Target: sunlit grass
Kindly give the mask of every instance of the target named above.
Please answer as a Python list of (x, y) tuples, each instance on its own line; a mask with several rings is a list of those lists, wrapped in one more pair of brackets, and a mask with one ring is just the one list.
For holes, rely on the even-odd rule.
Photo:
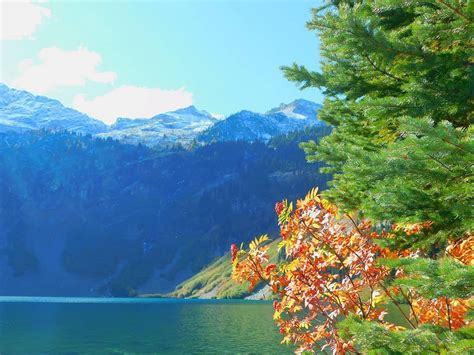
[[(248, 282), (240, 285), (235, 282), (231, 277), (232, 267), (230, 254), (229, 253), (218, 259), (194, 276), (180, 284), (175, 288), (177, 289), (168, 295), (172, 297), (189, 298), (201, 297), (214, 298), (242, 298), (249, 295), (248, 286)], [(278, 239), (269, 244), (269, 253), (271, 262), (276, 262), (278, 258)]]

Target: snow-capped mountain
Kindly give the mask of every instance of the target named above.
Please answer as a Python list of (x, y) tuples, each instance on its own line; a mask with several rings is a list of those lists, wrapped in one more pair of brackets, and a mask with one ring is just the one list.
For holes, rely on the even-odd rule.
[(308, 120), (313, 121), (317, 120), (316, 113), (322, 106), (313, 102), (303, 99), (298, 99), (288, 104), (282, 104), (278, 107), (272, 109), (267, 112), (267, 115), (273, 115), (271, 114), (281, 113), (290, 118)]
[(271, 110), (264, 114), (261, 114), (248, 111), (242, 111), (232, 115), (214, 125), (200, 135), (197, 139), (202, 142), (243, 140), (248, 141), (261, 140), (266, 141), (274, 136), (314, 126), (323, 125), (325, 124), (317, 119), (317, 110), (323, 106), (306, 100), (300, 99), (294, 101), (289, 104), (282, 104), (278, 107)]
[(198, 137), (200, 141), (209, 142), (214, 140), (218, 141), (241, 140), (267, 140), (278, 133), (276, 121), (272, 118), (268, 118), (260, 114), (244, 110), (232, 115), (215, 125)]
[(186, 144), (190, 143), (198, 134), (215, 124), (218, 120), (206, 111), (200, 110), (193, 106), (189, 106), (178, 110), (157, 115), (148, 119), (138, 119), (120, 118), (111, 126), (109, 131), (104, 133), (98, 134), (99, 137), (109, 137), (129, 143), (135, 144), (142, 143), (151, 146), (176, 144), (174, 143)]
[(109, 126), (76, 110), (63, 106), (59, 101), (42, 96), (37, 96), (25, 91), (17, 90), (0, 83), (0, 132), (34, 130), (44, 129), (49, 130), (65, 130), (83, 134), (90, 134), (104, 138), (112, 138), (128, 143), (164, 147), (177, 144), (187, 145), (195, 140), (202, 142), (242, 140), (249, 141), (259, 140), (268, 141), (271, 137), (312, 126), (324, 125), (317, 117), (317, 111), (321, 105), (302, 99), (296, 100), (288, 104), (283, 104), (263, 114), (243, 110), (222, 120), (217, 119), (209, 113), (191, 106), (174, 111), (160, 114), (150, 118), (118, 118), (114, 124)]
[(73, 109), (63, 106), (59, 101), (42, 96), (37, 96), (25, 91), (14, 89), (0, 83), (0, 132), (9, 131), (18, 131), (43, 129), (50, 130), (66, 130), (83, 134), (95, 134), (103, 132), (107, 130), (107, 126), (102, 122)]

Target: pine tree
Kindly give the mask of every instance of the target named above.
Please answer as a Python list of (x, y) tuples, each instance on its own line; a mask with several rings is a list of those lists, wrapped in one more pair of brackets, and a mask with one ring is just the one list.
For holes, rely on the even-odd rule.
[(347, 211), (357, 211), (364, 216), (395, 222), (418, 222), (431, 219), (434, 223), (425, 247), (432, 247), (436, 241), (444, 244), (449, 237), (459, 237), (472, 227), (472, 174), (474, 154), (472, 119), (474, 115), (474, 53), (472, 36), (474, 32), (473, 17), (474, 1), (419, 1), (377, 0), (373, 1), (333, 1), (324, 7), (314, 10), (312, 19), (308, 24), (309, 29), (318, 31), (321, 39), (322, 73), (315, 73), (295, 64), (283, 69), (288, 78), (299, 83), (302, 88), (315, 87), (322, 89), (326, 97), (320, 117), (334, 126), (333, 133), (318, 144), (311, 142), (302, 144), (310, 161), (322, 160), (329, 164), (325, 171), (335, 174), (328, 196)]
[[(396, 288), (401, 294), (391, 300), (411, 310), (410, 327), (403, 329), (389, 329), (375, 319), (367, 320), (361, 303), (362, 317), (356, 312), (347, 312), (345, 318), (333, 332), (329, 341), (337, 352), (351, 351), (377, 353), (467, 353), (474, 350), (472, 319), (472, 304), (474, 293), (473, 182), (474, 147), (472, 122), (474, 115), (474, 0), (333, 0), (315, 10), (306, 27), (317, 32), (321, 40), (322, 71), (316, 72), (295, 64), (283, 68), (286, 77), (303, 88), (320, 88), (326, 97), (318, 116), (333, 127), (331, 134), (318, 142), (311, 141), (301, 144), (310, 162), (325, 161), (323, 172), (332, 173), (333, 178), (324, 196), (333, 202), (350, 218), (356, 214), (362, 220), (368, 217), (374, 224), (375, 235), (390, 235), (365, 242), (380, 245), (379, 259), (389, 249), (399, 257), (383, 259), (378, 263), (392, 270), (381, 283), (383, 289)], [(298, 252), (287, 254), (303, 265), (315, 265), (319, 268), (327, 264), (314, 260), (314, 254), (305, 251), (315, 247), (310, 235), (304, 245), (307, 228), (301, 227), (301, 221), (311, 215), (301, 206), (294, 217), (294, 247)], [(296, 282), (309, 277), (299, 270), (289, 270), (288, 266), (269, 271), (269, 282), (292, 282), (283, 291), (275, 287), (282, 296), (289, 290), (298, 295), (307, 291), (294, 286)], [(283, 332), (307, 349), (317, 348), (314, 340), (324, 332), (300, 331), (313, 328), (304, 320), (304, 327), (294, 318), (298, 327), (288, 325)], [(235, 276), (256, 279), (255, 262), (243, 264), (236, 258)], [(319, 316), (297, 297), (289, 302), (288, 315), (292, 318), (296, 306), (306, 310), (301, 314)], [(461, 320), (456, 329), (452, 311), (457, 306)], [(348, 264), (341, 258), (341, 271), (347, 273)], [(260, 250), (248, 252), (261, 257)], [(359, 292), (359, 301), (364, 302), (364, 294)], [(284, 207), (278, 211), (287, 218)], [(357, 255), (346, 259), (355, 262)], [(317, 292), (315, 298), (325, 296)], [(326, 317), (331, 324), (334, 318)], [(245, 255), (242, 250), (235, 255)]]

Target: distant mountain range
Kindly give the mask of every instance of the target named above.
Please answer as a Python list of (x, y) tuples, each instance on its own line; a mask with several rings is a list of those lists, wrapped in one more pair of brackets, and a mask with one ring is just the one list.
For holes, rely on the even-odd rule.
[(174, 111), (160, 114), (150, 118), (119, 118), (113, 125), (107, 126), (101, 121), (73, 109), (63, 106), (59, 101), (42, 96), (38, 96), (0, 84), (0, 132), (38, 130), (42, 129), (54, 131), (60, 131), (64, 130), (82, 134), (89, 134), (99, 137), (105, 138), (109, 137), (126, 143), (137, 144), (141, 143), (150, 146), (188, 145), (194, 141), (206, 143), (217, 141), (234, 141), (238, 140), (247, 141), (267, 141), (275, 136), (302, 129), (325, 124), (317, 119), (317, 111), (321, 105), (302, 99), (296, 100), (288, 104), (283, 104), (262, 114), (244, 110), (234, 114), (222, 120), (217, 119), (209, 113), (191, 106)]
[(172, 112), (163, 113), (147, 119), (141, 119), (119, 118), (116, 123), (110, 126), (108, 131), (97, 135), (100, 137), (110, 137), (128, 143), (136, 144), (141, 143), (152, 146), (161, 145), (171, 145), (177, 143), (187, 145), (200, 134), (204, 130), (214, 125), (218, 120), (206, 111), (202, 111), (193, 106), (189, 106)]
[(323, 125), (325, 124), (317, 119), (317, 110), (322, 107), (315, 103), (302, 99), (298, 99), (289, 104), (283, 104), (263, 114), (256, 113), (244, 110), (230, 116), (224, 120), (218, 122), (198, 136), (197, 140), (206, 142), (217, 141), (233, 141), (238, 140), (251, 141), (260, 140), (267, 141), (273, 137), (279, 135), (313, 126)]
[(41, 129), (52, 130), (65, 130), (85, 134), (95, 134), (107, 131), (108, 127), (102, 122), (70, 108), (63, 106), (59, 101), (42, 96), (36, 96), (26, 91), (16, 90), (0, 83), (0, 132), (13, 131), (37, 130)]
[[(273, 208), (275, 202), (284, 198), (294, 199), (316, 185), (324, 188), (329, 177), (318, 174), (319, 164), (307, 164), (304, 153), (299, 147), (299, 142), (311, 140), (319, 141), (332, 130), (317, 119), (318, 104), (301, 99), (280, 106), (262, 114), (243, 110), (222, 120), (193, 106), (147, 118), (120, 118), (111, 126), (63, 105), (59, 101), (0, 85), (0, 295), (97, 295), (130, 296), (141, 294), (171, 292), (179, 284), (225, 253), (231, 243), (245, 242), (262, 233), (277, 235), (277, 223)], [(213, 269), (211, 279), (209, 269), (186, 282), (172, 295), (191, 297), (214, 294), (219, 298), (226, 294), (213, 277), (217, 273), (222, 273), (221, 281), (227, 277), (228, 267)], [(147, 146), (172, 147), (166, 150), (151, 149)], [(194, 149), (182, 149), (181, 145), (188, 145)]]

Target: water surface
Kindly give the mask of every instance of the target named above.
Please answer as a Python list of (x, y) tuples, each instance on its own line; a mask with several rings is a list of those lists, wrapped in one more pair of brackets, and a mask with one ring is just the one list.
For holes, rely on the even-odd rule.
[(282, 338), (272, 320), (272, 303), (257, 301), (142, 299), (12, 297), (0, 297), (0, 354), (142, 354), (291, 354), (290, 348), (278, 344)]

